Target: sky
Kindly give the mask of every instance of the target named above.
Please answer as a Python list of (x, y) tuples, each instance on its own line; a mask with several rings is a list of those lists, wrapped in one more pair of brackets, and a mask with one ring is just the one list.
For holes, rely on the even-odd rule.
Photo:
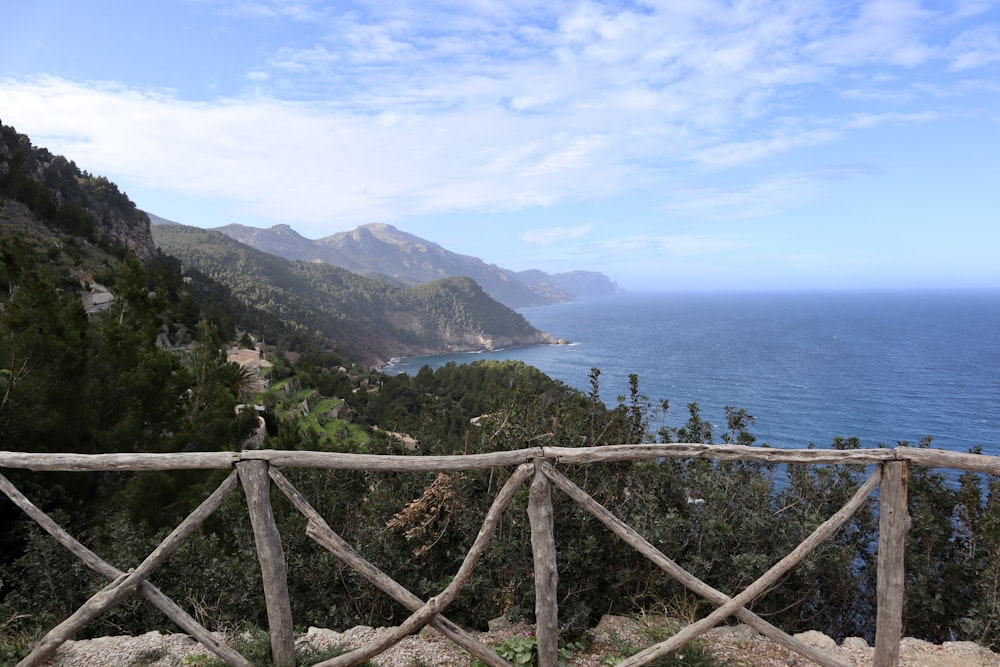
[(1000, 0), (817, 0), (661, 0), (657, 1), (393, 0), (326, 2), (307, 0), (0, 0), (0, 121), (92, 173), (110, 177), (143, 211), (198, 227), (287, 224), (309, 239), (385, 222), (457, 252), (514, 270), (601, 271), (629, 291), (1000, 287)]

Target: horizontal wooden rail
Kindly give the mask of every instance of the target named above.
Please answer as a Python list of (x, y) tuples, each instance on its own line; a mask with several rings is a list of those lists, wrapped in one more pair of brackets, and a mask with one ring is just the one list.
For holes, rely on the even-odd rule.
[(31, 453), (0, 451), (0, 468), (25, 469), (36, 471), (131, 471), (217, 469), (229, 469), (241, 461), (262, 460), (279, 467), (354, 470), (381, 472), (442, 472), (517, 466), (538, 459), (546, 459), (565, 464), (584, 464), (672, 458), (700, 458), (716, 460), (743, 460), (790, 464), (875, 465), (890, 461), (901, 461), (920, 466), (1000, 474), (1000, 457), (978, 454), (957, 453), (938, 449), (907, 447), (841, 450), (817, 449), (793, 449), (688, 443), (639, 444), (576, 448), (556, 447), (539, 447), (481, 454), (442, 456), (360, 454), (332, 452), (274, 450), (252, 450), (237, 452), (148, 453), (114, 454)]
[[(446, 618), (442, 612), (459, 594), (496, 529), (500, 516), (520, 486), (530, 485), (528, 515), (531, 526), (536, 592), (536, 627), (540, 667), (555, 667), (557, 659), (556, 551), (552, 515), (552, 490), (565, 492), (615, 534), (679, 582), (718, 606), (713, 613), (627, 661), (628, 666), (645, 664), (688, 641), (731, 614), (824, 667), (841, 667), (842, 663), (818, 649), (804, 645), (750, 612), (746, 607), (815, 546), (830, 536), (879, 488), (878, 610), (874, 666), (893, 667), (898, 664), (903, 592), (903, 557), (909, 521), (906, 505), (907, 465), (1000, 474), (1000, 457), (907, 447), (840, 450), (818, 449), (786, 449), (690, 443), (670, 443), (571, 448), (542, 446), (509, 451), (454, 456), (376, 455), (306, 451), (262, 450), (231, 452), (103, 454), (0, 452), (0, 468), (69, 472), (231, 469), (232, 475), (140, 565), (126, 573), (105, 563), (34, 506), (1, 474), (0, 490), (72, 553), (112, 581), (72, 616), (48, 633), (18, 667), (38, 666), (85, 622), (135, 591), (145, 596), (228, 664), (244, 667), (247, 661), (216, 639), (147, 580), (159, 565), (222, 501), (238, 482), (244, 487), (262, 571), (275, 664), (293, 666), (295, 660), (283, 548), (271, 510), (269, 488), (272, 481), (308, 520), (305, 534), (412, 612), (406, 621), (373, 644), (321, 664), (326, 667), (356, 664), (386, 649), (389, 644), (429, 624), (492, 667), (510, 666), (505, 660)], [(873, 472), (850, 501), (762, 577), (732, 597), (715, 590), (682, 569), (555, 468), (561, 464), (575, 465), (680, 459), (742, 460), (786, 464), (871, 465)], [(417, 473), (500, 468), (516, 469), (497, 497), (457, 575), (442, 593), (424, 601), (374, 566), (337, 535), (280, 472), (279, 467)]]

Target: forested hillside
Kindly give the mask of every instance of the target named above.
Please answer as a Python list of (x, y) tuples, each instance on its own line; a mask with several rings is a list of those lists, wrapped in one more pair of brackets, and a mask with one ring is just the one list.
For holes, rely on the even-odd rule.
[(108, 179), (82, 170), (65, 157), (52, 155), (47, 149), (33, 146), (29, 138), (0, 122), (0, 198), (22, 203), (39, 219), (45, 221), (53, 228), (112, 250), (117, 244), (132, 252), (141, 260), (151, 259), (154, 254), (147, 216), (141, 211)]
[(449, 278), (406, 289), (322, 263), (287, 260), (246, 246), (218, 232), (179, 225), (155, 225), (153, 231), (157, 247), (226, 285), (242, 302), (267, 312), (304, 331), (321, 333), (329, 346), (342, 351), (345, 357), (374, 367), (388, 362), (392, 357), (498, 348), (557, 342), (532, 327), (523, 317), (487, 296), (475, 282), (467, 278)]

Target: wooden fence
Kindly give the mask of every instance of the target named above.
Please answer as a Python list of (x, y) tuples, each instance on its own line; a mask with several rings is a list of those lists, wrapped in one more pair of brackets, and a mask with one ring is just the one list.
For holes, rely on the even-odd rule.
[[(270, 508), (271, 481), (308, 520), (306, 534), (412, 612), (403, 623), (362, 648), (320, 663), (324, 667), (355, 665), (374, 656), (428, 624), (489, 665), (510, 667), (509, 663), (442, 614), (464, 586), (519, 486), (530, 483), (528, 508), (536, 587), (536, 634), (540, 667), (556, 667), (558, 646), (557, 573), (552, 504), (553, 487), (567, 494), (618, 536), (683, 585), (718, 606), (716, 610), (667, 639), (619, 663), (624, 667), (642, 666), (685, 644), (732, 615), (775, 641), (825, 667), (847, 667), (837, 659), (788, 635), (747, 609), (747, 605), (844, 524), (877, 488), (879, 492), (877, 615), (874, 666), (886, 667), (898, 665), (902, 622), (905, 540), (910, 524), (907, 508), (907, 468), (911, 465), (1000, 474), (1000, 457), (956, 453), (931, 449), (788, 450), (724, 445), (678, 444), (643, 444), (581, 448), (544, 447), (464, 456), (398, 456), (271, 450), (205, 453), (83, 455), (0, 452), (0, 467), (47, 471), (135, 471), (195, 469), (229, 469), (233, 471), (207, 499), (175, 528), (142, 563), (124, 573), (78, 542), (0, 475), (0, 490), (83, 563), (111, 581), (68, 618), (47, 633), (17, 667), (39, 665), (90, 620), (137, 591), (213, 653), (233, 667), (249, 667), (248, 661), (213, 635), (149, 581), (150, 574), (241, 484), (246, 495), (263, 581), (274, 664), (284, 667), (295, 665), (293, 629), (283, 546)], [(873, 472), (846, 505), (814, 530), (801, 544), (733, 598), (692, 576), (557, 470), (559, 464), (584, 464), (666, 458), (703, 458), (721, 460), (751, 460), (791, 464), (844, 464), (873, 466)], [(469, 551), (451, 583), (436, 596), (424, 601), (366, 560), (342, 539), (281, 473), (280, 467), (402, 472), (441, 472), (504, 467), (515, 470), (496, 497)]]

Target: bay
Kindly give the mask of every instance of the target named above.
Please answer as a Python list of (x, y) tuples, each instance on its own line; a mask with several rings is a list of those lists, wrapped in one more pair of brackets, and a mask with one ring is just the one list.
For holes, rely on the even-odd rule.
[(759, 442), (778, 447), (829, 446), (835, 437), (859, 437), (863, 447), (894, 446), (902, 440), (914, 445), (924, 436), (932, 436), (933, 447), (964, 452), (977, 445), (987, 454), (1000, 455), (1000, 290), (902, 291), (629, 294), (603, 299), (519, 310), (537, 328), (573, 342), (565, 346), (537, 346), (490, 352), (396, 359), (384, 371), (414, 374), (425, 364), (434, 369), (449, 362), (468, 363), (482, 358), (521, 360), (582, 391), (589, 391), (590, 368), (599, 368), (602, 399), (609, 404), (628, 392), (629, 374), (638, 374), (640, 391), (654, 401), (669, 400), (666, 422), (675, 427), (687, 420), (687, 404), (696, 401), (718, 437), (725, 425), (725, 405), (744, 408), (757, 419), (753, 431)]

